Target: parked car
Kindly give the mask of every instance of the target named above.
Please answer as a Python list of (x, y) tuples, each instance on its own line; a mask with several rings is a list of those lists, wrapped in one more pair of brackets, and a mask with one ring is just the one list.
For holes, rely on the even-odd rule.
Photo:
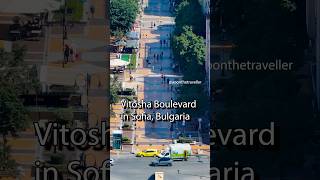
[(151, 162), (151, 166), (172, 166), (173, 159), (172, 161), (172, 159), (167, 157), (162, 157), (164, 158), (158, 158)]
[(158, 157), (160, 153), (158, 150), (154, 149), (146, 149), (148, 150), (141, 151), (136, 154), (137, 157)]

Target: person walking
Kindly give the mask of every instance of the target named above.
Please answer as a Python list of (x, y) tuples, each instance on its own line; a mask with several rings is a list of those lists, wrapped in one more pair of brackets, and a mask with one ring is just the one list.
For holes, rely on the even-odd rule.
[(70, 54), (70, 49), (68, 45), (66, 43), (64, 50), (64, 62), (67, 63), (68, 63)]
[(74, 51), (72, 46), (70, 49), (70, 58), (71, 62), (74, 62)]
[(94, 5), (91, 5), (90, 8), (91, 17), (93, 18), (95, 13), (95, 9)]
[(98, 86), (99, 90), (102, 86), (100, 79), (99, 78)]
[(89, 74), (87, 74), (87, 84), (89, 90), (91, 86), (91, 75)]

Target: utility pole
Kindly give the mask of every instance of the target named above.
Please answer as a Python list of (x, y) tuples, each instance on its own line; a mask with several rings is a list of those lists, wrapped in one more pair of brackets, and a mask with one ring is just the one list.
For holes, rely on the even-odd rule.
[(200, 118), (198, 118), (198, 124), (199, 122), (198, 127), (198, 133), (199, 143), (202, 144), (202, 140), (201, 129), (201, 125), (202, 119)]

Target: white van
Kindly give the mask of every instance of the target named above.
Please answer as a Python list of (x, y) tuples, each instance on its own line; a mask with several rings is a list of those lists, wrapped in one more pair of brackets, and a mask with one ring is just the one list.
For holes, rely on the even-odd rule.
[(192, 151), (191, 146), (190, 144), (178, 143), (176, 144), (169, 144), (167, 148), (160, 154), (159, 155), (160, 159), (162, 157), (168, 157), (172, 159), (173, 160), (181, 160), (187, 158), (191, 155)]

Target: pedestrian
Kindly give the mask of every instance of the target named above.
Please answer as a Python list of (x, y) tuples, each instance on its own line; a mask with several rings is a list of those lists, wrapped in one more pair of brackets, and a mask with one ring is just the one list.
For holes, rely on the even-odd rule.
[(68, 45), (66, 43), (64, 50), (64, 62), (66, 62), (66, 64), (69, 60), (70, 53), (70, 49)]
[(154, 27), (156, 27), (156, 23), (154, 21)]
[(95, 8), (92, 4), (90, 7), (90, 10), (92, 18), (94, 17), (95, 9)]
[(74, 51), (72, 46), (70, 49), (70, 58), (71, 62), (74, 62)]
[(170, 79), (168, 77), (167, 80), (167, 84), (169, 84)]
[(75, 55), (75, 59), (76, 61), (80, 60), (80, 56), (79, 52), (76, 52)]
[(156, 53), (154, 53), (154, 59), (156, 59)]
[(164, 83), (166, 79), (165, 75), (164, 74), (163, 77)]
[(98, 88), (101, 88), (102, 86), (102, 84), (99, 78), (98, 84)]
[(160, 40), (160, 45), (162, 48), (162, 40)]
[(162, 57), (164, 53), (163, 54), (163, 50), (161, 53), (161, 57)]
[(163, 40), (163, 44), (165, 45), (166, 44), (166, 40)]
[(162, 67), (161, 65), (160, 70), (162, 73)]

